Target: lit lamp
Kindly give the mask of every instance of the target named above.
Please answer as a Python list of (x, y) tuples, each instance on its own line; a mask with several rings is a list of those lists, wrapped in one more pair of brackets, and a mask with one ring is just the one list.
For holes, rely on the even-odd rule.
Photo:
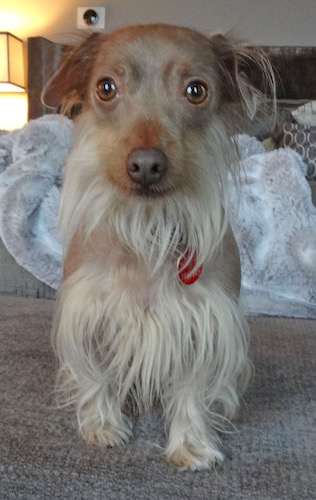
[(24, 70), (23, 47), (23, 42), (12, 34), (7, 32), (0, 32), (0, 129), (8, 130), (12, 130), (23, 127), (27, 120), (27, 94), (25, 93)]
[(23, 52), (23, 41), (8, 32), (0, 32), (0, 92), (25, 92), (24, 75)]

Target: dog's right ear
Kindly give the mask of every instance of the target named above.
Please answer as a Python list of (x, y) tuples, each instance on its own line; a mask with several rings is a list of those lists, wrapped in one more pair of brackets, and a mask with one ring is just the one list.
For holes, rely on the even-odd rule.
[(210, 40), (214, 51), (217, 56), (221, 73), (221, 79), (223, 92), (226, 102), (238, 104), (242, 113), (252, 120), (256, 112), (257, 105), (262, 98), (263, 94), (255, 88), (246, 75), (245, 69), (252, 66), (258, 70), (266, 87), (266, 91), (271, 94), (274, 102), (276, 93), (275, 86), (275, 79), (273, 69), (269, 60), (261, 49), (252, 47), (252, 48), (245, 46), (242, 41), (235, 37), (233, 33), (229, 33), (225, 35), (219, 34), (212, 36)]
[(100, 45), (104, 39), (104, 35), (99, 33), (95, 33), (71, 50), (59, 69), (49, 80), (42, 91), (41, 98), (42, 102), (48, 107), (57, 109), (61, 106), (61, 112), (67, 114), (75, 104), (80, 104), (84, 100), (88, 84), (90, 74), (94, 64)]

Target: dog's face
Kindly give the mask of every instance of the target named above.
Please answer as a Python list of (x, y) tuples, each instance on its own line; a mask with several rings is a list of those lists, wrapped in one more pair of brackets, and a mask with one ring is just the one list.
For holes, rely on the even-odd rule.
[(93, 35), (74, 50), (68, 57), (58, 73), (50, 80), (43, 94), (44, 103), (55, 107), (61, 104), (65, 107), (78, 102), (82, 104), (85, 124), (89, 123), (98, 159), (99, 174), (124, 194), (154, 198), (165, 196), (175, 191), (199, 191), (203, 176), (194, 165), (205, 164), (206, 155), (216, 164), (219, 139), (226, 140), (226, 129), (223, 125), (223, 117), (228, 105), (237, 101), (249, 108), (252, 99), (249, 84), (238, 75), (238, 61), (233, 45), (221, 35), (209, 38), (189, 29), (163, 25), (148, 25), (124, 28), (110, 35)]
[(182, 29), (176, 38), (169, 28), (152, 32), (144, 28), (142, 32), (130, 30), (124, 33), (125, 40), (122, 44), (122, 34), (106, 40), (98, 53), (87, 91), (87, 106), (102, 124), (110, 127), (116, 138), (117, 146), (113, 152), (106, 147), (101, 153), (104, 157), (108, 179), (122, 190), (149, 195), (161, 195), (185, 185), (194, 185), (185, 146), (194, 136), (203, 134), (218, 104), (218, 84), (214, 70), (214, 57), (203, 37), (193, 43), (194, 36)]

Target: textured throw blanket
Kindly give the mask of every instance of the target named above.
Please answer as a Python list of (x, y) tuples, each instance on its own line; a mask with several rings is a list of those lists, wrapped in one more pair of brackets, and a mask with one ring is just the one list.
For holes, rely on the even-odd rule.
[[(244, 135), (237, 138), (243, 159), (241, 199), (237, 195), (232, 184), (230, 188), (232, 225), (241, 255), (242, 271), (241, 302), (247, 314), (268, 314), (316, 318), (316, 210), (311, 201), (311, 190), (305, 178), (306, 167), (299, 155), (290, 149), (282, 149), (268, 153), (256, 139)], [(59, 286), (62, 274), (62, 253), (59, 233), (56, 227), (64, 165), (72, 144), (73, 126), (70, 120), (54, 115), (48, 115), (29, 122), (23, 129), (0, 135), (0, 236), (9, 251), (19, 263), (42, 281), (54, 288)]]

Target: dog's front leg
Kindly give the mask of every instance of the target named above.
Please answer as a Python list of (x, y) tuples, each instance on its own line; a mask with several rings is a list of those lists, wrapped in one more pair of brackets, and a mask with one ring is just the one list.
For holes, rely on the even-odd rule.
[(131, 434), (131, 427), (128, 419), (121, 411), (121, 401), (118, 393), (114, 370), (109, 366), (116, 354), (109, 351), (107, 340), (108, 335), (106, 315), (106, 295), (98, 285), (98, 280), (94, 277), (82, 279), (81, 273), (77, 272), (66, 280), (59, 291), (53, 329), (53, 337), (56, 351), (60, 361), (60, 367), (57, 379), (57, 393), (62, 404), (74, 404), (76, 409), (79, 431), (83, 438), (89, 443), (101, 445), (112, 446), (126, 442)]
[(195, 382), (194, 386), (189, 383), (181, 388), (173, 391), (173, 396), (169, 398), (167, 410), (168, 418), (170, 422), (169, 439), (168, 445), (165, 451), (167, 459), (169, 463), (183, 469), (199, 470), (208, 468), (223, 460), (223, 455), (218, 449), (218, 437), (216, 431), (212, 430), (208, 422), (208, 415), (203, 403), (203, 396), (200, 387)]
[(82, 401), (78, 400), (78, 408), (77, 413), (80, 433), (84, 439), (89, 444), (95, 444), (101, 446), (109, 446), (111, 447), (124, 444), (129, 438), (131, 434), (131, 424), (129, 419), (122, 412), (119, 404), (114, 395), (110, 392), (108, 388), (95, 386), (90, 389), (92, 393), (96, 392), (95, 396), (91, 398), (89, 391), (81, 395)]

